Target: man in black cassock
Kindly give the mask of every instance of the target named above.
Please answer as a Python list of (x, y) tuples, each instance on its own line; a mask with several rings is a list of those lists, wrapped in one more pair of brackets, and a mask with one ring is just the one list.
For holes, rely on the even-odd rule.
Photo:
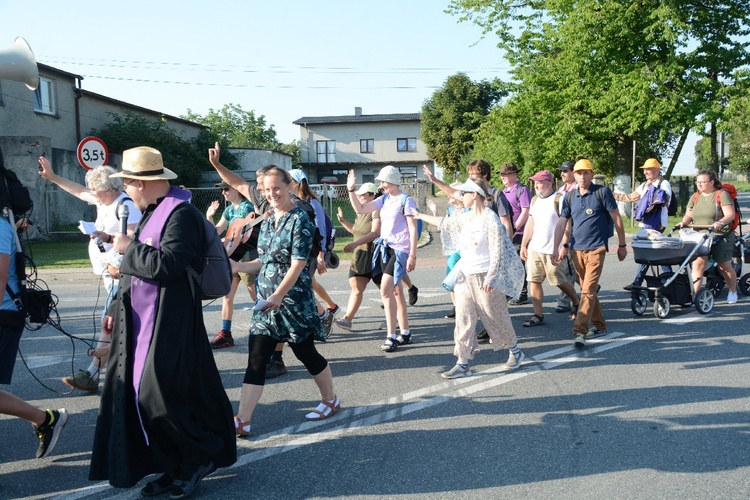
[(114, 238), (113, 247), (123, 254), (118, 294), (109, 311), (104, 326), (113, 332), (113, 344), (97, 422), (89, 478), (93, 480), (107, 479), (114, 487), (131, 487), (148, 474), (161, 473), (159, 478), (149, 481), (141, 490), (141, 495), (150, 496), (171, 492), (171, 498), (182, 498), (194, 493), (203, 478), (217, 468), (232, 465), (236, 460), (236, 442), (232, 408), (224, 390), (206, 333), (198, 284), (188, 273), (187, 268), (202, 269), (205, 250), (203, 215), (187, 201), (190, 193), (170, 186), (168, 180), (176, 178), (176, 174), (164, 167), (160, 152), (146, 146), (123, 151), (123, 171), (112, 176), (124, 178), (126, 192), (143, 215), (133, 239), (119, 232)]

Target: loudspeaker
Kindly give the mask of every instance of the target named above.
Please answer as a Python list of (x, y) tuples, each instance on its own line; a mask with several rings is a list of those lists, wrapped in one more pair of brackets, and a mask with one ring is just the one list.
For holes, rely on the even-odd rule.
[(12, 45), (7, 49), (0, 51), (0, 79), (13, 80), (23, 82), (31, 90), (36, 90), (39, 83), (38, 69), (35, 57), (27, 42), (21, 37), (17, 37)]

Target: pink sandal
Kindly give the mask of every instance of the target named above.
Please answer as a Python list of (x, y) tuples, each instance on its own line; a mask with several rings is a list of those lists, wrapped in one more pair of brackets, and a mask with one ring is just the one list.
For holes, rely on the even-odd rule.
[(340, 401), (338, 397), (335, 397), (333, 401), (322, 400), (320, 404), (304, 417), (309, 421), (313, 421), (324, 420), (336, 414), (340, 408)]

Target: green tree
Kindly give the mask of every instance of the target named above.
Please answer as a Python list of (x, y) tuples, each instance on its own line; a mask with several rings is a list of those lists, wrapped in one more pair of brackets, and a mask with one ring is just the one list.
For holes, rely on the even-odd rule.
[[(200, 171), (211, 168), (207, 158), (207, 149), (212, 147), (217, 138), (210, 130), (203, 130), (196, 139), (185, 139), (167, 124), (166, 120), (152, 120), (138, 114), (128, 112), (121, 115), (110, 113), (111, 121), (102, 130), (93, 130), (90, 134), (102, 138), (110, 150), (120, 153), (129, 148), (146, 145), (156, 148), (161, 152), (165, 166), (177, 173), (178, 177), (173, 183), (191, 186), (197, 185), (200, 178)], [(233, 169), (237, 167), (237, 160), (228, 152), (222, 155), (222, 163)]]
[(421, 136), (427, 147), (428, 157), (438, 163), (448, 175), (461, 171), (463, 158), (473, 149), (475, 135), (492, 106), (503, 93), (501, 89), (486, 80), (474, 83), (465, 73), (458, 73), (447, 78), (442, 87), (423, 103), (421, 115)]
[(278, 141), (273, 124), (268, 124), (264, 115), (256, 116), (255, 112), (242, 109), (239, 105), (230, 103), (225, 105), (219, 110), (210, 109), (205, 116), (195, 113), (190, 110), (182, 118), (207, 126), (217, 137), (219, 142), (226, 147), (266, 149), (279, 151), (291, 155), (293, 165), (300, 163), (301, 157), (299, 142), (295, 141), (285, 144)]
[(729, 0), (709, 7), (697, 0), (577, 0), (539, 0), (518, 2), (514, 0), (452, 0), (448, 12), (480, 26), (484, 34), (495, 33), (513, 68), (513, 91), (510, 98), (493, 112), (482, 128), (477, 146), (491, 153), (507, 155), (502, 161), (514, 160), (524, 165), (527, 172), (554, 166), (562, 160), (588, 156), (600, 171), (611, 174), (631, 171), (633, 139), (638, 143), (638, 162), (649, 156), (661, 157), (681, 148), (690, 128), (703, 128), (703, 123), (720, 120), (725, 110), (724, 93), (732, 84), (731, 71), (750, 62), (746, 38), (750, 13), (745, 0)]
[(727, 168), (735, 172), (750, 172), (750, 71), (738, 73), (737, 83), (729, 97), (727, 120), (720, 125), (720, 130), (728, 132), (727, 141), (729, 145), (729, 164)]

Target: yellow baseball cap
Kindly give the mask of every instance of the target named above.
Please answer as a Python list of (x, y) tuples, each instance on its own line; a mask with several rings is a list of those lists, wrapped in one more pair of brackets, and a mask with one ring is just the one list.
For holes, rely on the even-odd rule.
[(642, 167), (639, 168), (644, 169), (657, 168), (660, 169), (661, 167), (659, 161), (654, 158), (650, 158), (645, 161), (645, 162)]
[(574, 172), (586, 170), (593, 171), (593, 169), (592, 165), (590, 161), (586, 159), (579, 159), (575, 164), (573, 170)]

